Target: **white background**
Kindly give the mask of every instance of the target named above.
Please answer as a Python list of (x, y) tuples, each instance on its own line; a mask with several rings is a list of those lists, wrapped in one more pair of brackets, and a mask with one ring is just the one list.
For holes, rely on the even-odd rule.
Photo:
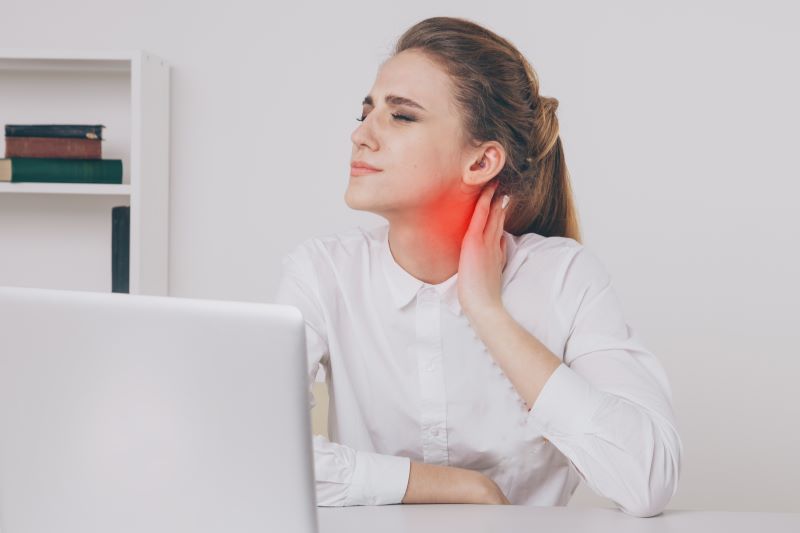
[[(559, 99), (558, 116), (586, 244), (596, 252), (611, 273), (629, 321), (664, 364), (670, 378), (685, 452), (682, 480), (670, 508), (800, 512), (797, 481), (800, 476), (799, 326), (800, 216), (798, 210), (800, 96), (798, 8), (795, 2), (582, 2), (426, 1), (386, 2), (193, 2), (78, 0), (70, 1), (2, 0), (1, 48), (144, 48), (172, 64), (171, 107), (170, 295), (231, 300), (270, 301), (279, 275), (281, 254), (303, 239), (360, 225), (368, 228), (384, 221), (373, 214), (351, 211), (344, 203), (353, 128), (380, 63), (404, 29), (430, 15), (469, 17), (508, 38), (528, 57), (540, 77), (542, 94)], [(570, 505), (611, 505), (582, 485)]]

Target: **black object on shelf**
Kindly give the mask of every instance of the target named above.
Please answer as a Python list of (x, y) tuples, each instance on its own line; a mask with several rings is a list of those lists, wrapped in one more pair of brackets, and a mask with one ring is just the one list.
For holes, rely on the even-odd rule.
[(5, 134), (9, 137), (17, 137), (21, 136), (30, 137), (49, 137), (72, 138), (102, 139), (102, 129), (106, 127), (102, 125), (62, 124), (39, 124), (27, 125), (7, 124), (5, 127)]
[(118, 206), (112, 208), (112, 292), (129, 293), (129, 261), (130, 239), (130, 206)]

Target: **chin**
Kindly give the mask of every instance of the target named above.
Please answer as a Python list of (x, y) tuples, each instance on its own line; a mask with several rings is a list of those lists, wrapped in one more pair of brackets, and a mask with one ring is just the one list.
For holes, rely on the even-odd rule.
[(344, 195), (344, 199), (347, 206), (354, 210), (368, 212), (385, 218), (385, 214), (391, 207), (384, 204), (380, 204), (375, 198), (370, 196), (367, 194), (361, 194), (357, 191), (354, 191), (348, 188)]
[(347, 206), (355, 210), (368, 211), (371, 204), (368, 198), (353, 189), (352, 185), (349, 184), (344, 194), (344, 200)]

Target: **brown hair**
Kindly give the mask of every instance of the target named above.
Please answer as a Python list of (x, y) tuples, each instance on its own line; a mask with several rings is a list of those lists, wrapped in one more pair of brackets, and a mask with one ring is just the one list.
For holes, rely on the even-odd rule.
[(406, 30), (395, 45), (392, 56), (409, 49), (419, 50), (442, 67), (449, 75), (455, 88), (455, 100), (463, 115), (465, 135), (477, 145), (488, 140), (496, 140), (506, 151), (506, 163), (496, 177), (499, 182), (497, 194), (510, 194), (511, 199), (506, 216), (505, 230), (515, 235), (530, 233), (571, 238), (580, 242), (580, 232), (556, 116), (558, 99), (539, 95), (539, 81), (531, 65), (512, 43), (483, 27), (464, 18), (434, 17), (423, 20)]

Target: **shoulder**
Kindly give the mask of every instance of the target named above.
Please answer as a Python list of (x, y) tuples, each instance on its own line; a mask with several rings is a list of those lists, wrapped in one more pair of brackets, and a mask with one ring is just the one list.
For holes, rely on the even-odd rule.
[(534, 233), (530, 233), (517, 236), (509, 234), (514, 243), (515, 255), (519, 255), (522, 260), (537, 265), (538, 269), (551, 271), (558, 289), (563, 290), (567, 285), (576, 286), (584, 286), (588, 284), (607, 283), (610, 279), (609, 274), (602, 261), (592, 248), (571, 238), (558, 236), (547, 237)]
[(356, 227), (306, 238), (293, 246), (283, 257), (283, 263), (292, 262), (310, 269), (314, 268), (318, 269), (328, 265), (336, 268), (345, 266), (349, 263), (358, 263), (366, 256), (374, 245), (379, 243), (385, 226), (368, 229), (358, 226)]
[(536, 233), (527, 233), (517, 236), (508, 234), (516, 243), (519, 248), (527, 252), (534, 251), (541, 253), (545, 251), (568, 250), (578, 248), (584, 246), (574, 239), (566, 237), (556, 236), (547, 237)]
[(508, 244), (512, 252), (512, 257), (518, 257), (527, 261), (534, 261), (542, 263), (555, 264), (562, 262), (565, 258), (576, 254), (585, 246), (572, 238), (556, 236), (547, 237), (536, 233), (528, 233), (516, 236), (506, 232), (506, 236), (509, 240)]

